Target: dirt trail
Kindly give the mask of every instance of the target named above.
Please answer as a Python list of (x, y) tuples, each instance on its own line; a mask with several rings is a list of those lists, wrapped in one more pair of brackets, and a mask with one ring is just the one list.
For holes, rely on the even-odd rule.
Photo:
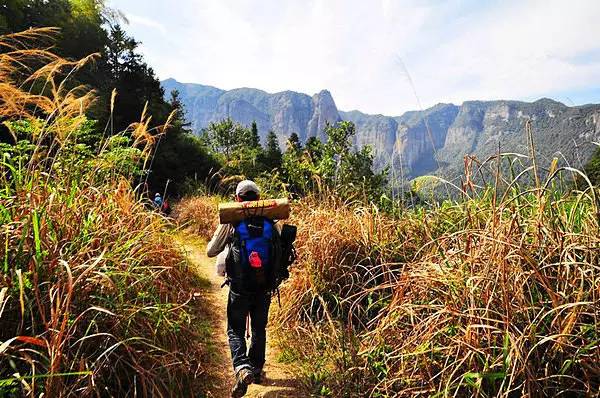
[[(229, 398), (234, 379), (226, 333), (226, 311), (228, 288), (220, 288), (223, 281), (222, 277), (217, 276), (215, 272), (214, 259), (210, 259), (206, 256), (204, 243), (179, 237), (178, 240), (187, 253), (194, 270), (201, 276), (209, 280), (211, 285), (208, 291), (208, 297), (202, 299), (208, 304), (213, 307), (215, 315), (212, 325), (216, 359), (218, 374), (220, 379), (211, 392), (211, 396), (215, 398)], [(299, 397), (303, 395), (296, 389), (297, 381), (293, 378), (293, 373), (288, 366), (277, 361), (277, 350), (270, 344), (271, 340), (267, 337), (267, 358), (264, 370), (266, 374), (266, 378), (261, 385), (251, 384), (245, 397), (255, 398), (262, 397), (268, 398), (283, 397)], [(274, 300), (273, 305), (277, 305)]]

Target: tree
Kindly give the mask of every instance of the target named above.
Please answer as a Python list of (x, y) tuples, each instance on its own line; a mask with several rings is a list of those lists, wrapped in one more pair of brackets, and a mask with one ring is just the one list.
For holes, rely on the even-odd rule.
[[(172, 108), (164, 101), (164, 92), (152, 69), (143, 60), (142, 56), (137, 53), (138, 42), (127, 36), (119, 25), (115, 25), (110, 28), (109, 42), (104, 51), (105, 67), (110, 77), (105, 81), (107, 90), (103, 90), (105, 96), (110, 96), (113, 88), (117, 91), (115, 106), (115, 111), (112, 117), (115, 131), (125, 130), (133, 121), (138, 121), (145, 108), (152, 117), (152, 123), (151, 128), (164, 124)], [(105, 97), (106, 102), (110, 100)]]
[(358, 199), (370, 201), (378, 200), (383, 192), (386, 172), (377, 173), (373, 172), (373, 157), (370, 147), (365, 147), (358, 151), (352, 150), (352, 141), (355, 134), (355, 125), (349, 122), (341, 122), (334, 125), (327, 125), (325, 132), (328, 139), (326, 143), (321, 142), (318, 138), (312, 137), (307, 140), (303, 151), (297, 135), (293, 134), (288, 141), (288, 147), (283, 156), (282, 163), (283, 174), (291, 192), (302, 195), (315, 190), (327, 187), (336, 192), (336, 194), (345, 199)]
[(310, 137), (305, 144), (305, 151), (309, 158), (312, 163), (316, 165), (322, 160), (324, 149), (324, 144), (316, 137)]
[(381, 196), (386, 179), (386, 171), (379, 173), (373, 172), (373, 155), (370, 147), (366, 146), (358, 151), (352, 150), (352, 140), (356, 132), (354, 123), (343, 121), (333, 125), (327, 125), (325, 130), (328, 140), (323, 146), (323, 155), (320, 162), (319, 170), (328, 185), (333, 188), (342, 196), (346, 198), (362, 197), (366, 200), (376, 201)]
[(17, 30), (16, 26), (22, 26), (23, 22), (24, 14), (24, 7), (26, 3), (26, 0), (5, 0), (0, 6), (0, 34), (6, 33)]
[(191, 123), (186, 121), (186, 115), (185, 108), (180, 98), (180, 94), (178, 90), (173, 90), (170, 94), (170, 99), (169, 103), (173, 111), (173, 116), (171, 122), (172, 125), (178, 128), (182, 131), (188, 133), (192, 133), (191, 128), (190, 130)]
[(162, 191), (170, 180), (169, 192), (178, 196), (193, 191), (200, 185), (204, 184), (206, 179), (211, 173), (219, 169), (219, 163), (207, 150), (200, 139), (192, 134), (188, 128), (190, 124), (185, 119), (185, 110), (178, 93), (175, 89), (171, 94), (169, 104), (172, 114), (172, 118), (164, 136), (159, 137), (153, 162), (148, 179), (149, 186), (154, 190)]
[(355, 128), (353, 123), (345, 121), (333, 125), (327, 124), (324, 131), (327, 137), (327, 141), (323, 146), (323, 155), (320, 164), (319, 169), (324, 178), (335, 183), (339, 170), (344, 158), (349, 155), (351, 146), (351, 139), (355, 134)]
[(260, 141), (260, 137), (258, 131), (257, 125), (255, 121), (253, 121), (251, 125), (251, 128), (249, 134), (247, 145), (248, 145), (250, 149), (262, 149)]
[(242, 126), (234, 122), (230, 117), (219, 122), (211, 122), (208, 127), (204, 130), (202, 135), (205, 142), (212, 152), (217, 155), (221, 154), (225, 163), (231, 160), (236, 149), (237, 149), (242, 145), (245, 140), (246, 131)]
[[(600, 183), (600, 148), (595, 151), (595, 152), (588, 162), (585, 166), (584, 171), (587, 176), (594, 186), (598, 186)], [(581, 177), (577, 177), (579, 187), (586, 186), (586, 182)]]
[(39, 0), (4, 0), (0, 6), (0, 33), (5, 33), (22, 31), (32, 27), (59, 27), (62, 32), (57, 42), (56, 50), (59, 55), (76, 59), (82, 58), (92, 53), (100, 51), (106, 37), (105, 32), (102, 27), (104, 20), (103, 13), (106, 8), (102, 1), (94, 0), (80, 0), (76, 1), (62, 0), (43, 1)]
[[(156, 128), (166, 123), (171, 111), (176, 111), (165, 136), (157, 138), (158, 145), (155, 149), (155, 156), (148, 179), (152, 189), (162, 190), (167, 179), (180, 182), (186, 179), (197, 179), (203, 181), (215, 163), (199, 140), (190, 134), (179, 95), (172, 96), (169, 104), (164, 98), (164, 92), (151, 67), (147, 65), (138, 50), (139, 43), (121, 28), (120, 23), (126, 21), (122, 14), (105, 6), (105, 0), (7, 0), (0, 3), (0, 33), (23, 31), (31, 27), (44, 27), (51, 26), (61, 28), (58, 36), (50, 39), (43, 45), (54, 46), (53, 51), (63, 57), (76, 60), (94, 53), (101, 53), (101, 58), (82, 69), (69, 79), (67, 89), (84, 84), (98, 92), (98, 99), (87, 115), (90, 119), (99, 120), (94, 124), (99, 141), (106, 136), (126, 130), (132, 123), (139, 121), (144, 109), (151, 120), (148, 130), (155, 135), (164, 130)], [(111, 104), (113, 89), (117, 92), (115, 103)], [(0, 141), (4, 138), (0, 126)], [(177, 182), (173, 187), (178, 188)]]
[(290, 192), (300, 195), (303, 195), (307, 193), (313, 188), (312, 184), (315, 173), (310, 167), (310, 164), (306, 163), (302, 151), (302, 146), (299, 137), (296, 133), (292, 133), (287, 142), (287, 147), (285, 152), (282, 157), (282, 162), (283, 176), (286, 182), (288, 183)]
[(280, 168), (282, 163), (282, 154), (277, 136), (273, 131), (269, 131), (266, 138), (266, 143), (264, 153), (264, 157), (263, 161), (266, 171), (268, 171)]
[(302, 147), (298, 134), (294, 132), (290, 136), (287, 142), (287, 145), (286, 152), (291, 151), (297, 152), (299, 153), (301, 151)]
[(104, 51), (107, 68), (113, 81), (118, 81), (126, 66), (133, 67), (133, 62), (141, 59), (135, 55), (135, 50), (139, 43), (132, 38), (128, 37), (127, 35), (120, 25), (116, 25), (111, 28), (108, 41)]

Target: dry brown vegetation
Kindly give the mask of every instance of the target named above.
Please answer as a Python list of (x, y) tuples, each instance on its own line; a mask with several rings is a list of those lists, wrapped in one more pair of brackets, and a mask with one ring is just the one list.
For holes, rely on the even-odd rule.
[(188, 232), (193, 233), (207, 240), (210, 239), (218, 224), (218, 220), (217, 209), (219, 200), (217, 197), (205, 196), (197, 196), (195, 197), (187, 197), (182, 200), (176, 205), (175, 210), (174, 217), (180, 227)]
[[(376, 208), (352, 205), (321, 196), (302, 199), (294, 205), (291, 222), (299, 226), (297, 247), (300, 258), (291, 279), (283, 286), (280, 308), (276, 307), (270, 322), (282, 351), (280, 359), (297, 365), (308, 396), (358, 397), (437, 396), (511, 396), (597, 396), (600, 386), (600, 241), (597, 190), (590, 188), (561, 194), (552, 181), (562, 172), (556, 169), (542, 187), (521, 191), (517, 183), (504, 190), (485, 189), (460, 202), (401, 210), (395, 217), (381, 212)], [(201, 197), (194, 199), (214, 208), (214, 199)], [(200, 211), (201, 218), (215, 216)]]
[[(145, 115), (124, 134), (106, 139), (96, 150), (77, 141), (86, 124), (85, 112), (95, 95), (84, 87), (69, 85), (69, 78), (88, 60), (69, 62), (38, 46), (40, 42), (52, 41), (53, 29), (41, 29), (0, 37), (0, 115), (18, 143), (0, 147), (0, 219), (2, 243), (0, 249), (0, 396), (182, 396), (191, 392), (201, 392), (205, 367), (206, 349), (199, 326), (203, 316), (189, 301), (200, 282), (187, 272), (185, 260), (166, 231), (166, 224), (161, 217), (147, 210), (130, 185), (131, 176), (124, 164), (136, 165), (146, 160), (155, 137), (147, 131), (149, 116)], [(133, 146), (121, 147), (115, 143), (125, 140), (132, 136)]]
[(349, 208), (333, 201), (305, 200), (294, 207), (294, 222), (299, 225), (299, 265), (282, 292), (282, 307), (272, 321), (286, 358), (300, 363), (308, 393), (320, 396), (392, 397), (401, 396), (595, 396), (600, 389), (600, 244), (597, 197), (593, 189), (562, 195), (553, 190), (541, 188), (522, 192), (515, 187), (502, 194), (488, 189), (478, 197), (463, 202), (405, 211), (396, 218), (384, 216), (374, 208)]

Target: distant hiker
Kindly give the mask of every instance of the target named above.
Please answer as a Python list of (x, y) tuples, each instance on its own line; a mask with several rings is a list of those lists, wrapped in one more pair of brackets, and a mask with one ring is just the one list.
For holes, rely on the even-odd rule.
[[(260, 384), (263, 366), (265, 362), (266, 330), (269, 308), (273, 291), (277, 289), (278, 284), (283, 278), (287, 278), (287, 262), (282, 260), (281, 228), (271, 220), (261, 216), (247, 218), (239, 223), (219, 225), (207, 247), (207, 256), (212, 257), (217, 256), (217, 272), (221, 275), (227, 274), (226, 284), (230, 286), (227, 309), (227, 331), (236, 381), (231, 396), (237, 398), (244, 396), (250, 383)], [(259, 201), (260, 190), (253, 181), (245, 180), (238, 184), (236, 190), (236, 202)], [(247, 351), (245, 336), (246, 328), (246, 318), (250, 316), (251, 342)], [(281, 271), (283, 265), (286, 271)]]
[(154, 204), (155, 208), (159, 210), (161, 209), (163, 204), (163, 200), (160, 194), (161, 193), (156, 193), (154, 199)]
[(171, 209), (169, 201), (165, 198), (160, 208), (160, 211), (165, 215), (169, 216), (171, 212), (172, 209)]

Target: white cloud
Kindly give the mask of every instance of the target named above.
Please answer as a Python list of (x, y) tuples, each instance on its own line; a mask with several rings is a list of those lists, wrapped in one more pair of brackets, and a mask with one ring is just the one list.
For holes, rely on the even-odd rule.
[(243, 86), (257, 87), (269, 91), (290, 89), (311, 94), (325, 88), (331, 90), (340, 110), (359, 109), (366, 112), (396, 115), (418, 106), (399, 59), (403, 60), (410, 73), (423, 106), (443, 102), (498, 98), (525, 99), (589, 87), (600, 87), (600, 60), (585, 56), (599, 50), (600, 25), (594, 20), (600, 12), (600, 1), (570, 1), (487, 2), (454, 0), (450, 2), (379, 0), (264, 0), (214, 0), (165, 2), (158, 0), (112, 0), (110, 5), (125, 11), (132, 23), (130, 29), (136, 38), (144, 43), (143, 51), (161, 78), (174, 77), (178, 80), (208, 84), (227, 89)]
[(162, 24), (152, 19), (140, 16), (131, 13), (127, 13), (127, 18), (130, 23), (134, 25), (140, 25), (148, 28), (155, 29), (159, 30), (162, 34), (167, 35), (167, 28)]
[(426, 57), (420, 60), (416, 79), (425, 93), (426, 102), (430, 102), (439, 95), (456, 102), (467, 99), (484, 98), (531, 98), (565, 90), (582, 88), (586, 85), (600, 87), (600, 67), (599, 63), (579, 64), (568, 62), (568, 58), (599, 47), (600, 26), (594, 19), (600, 10), (600, 2), (573, 2), (543, 1), (498, 6), (488, 9), (475, 20), (470, 20)]

